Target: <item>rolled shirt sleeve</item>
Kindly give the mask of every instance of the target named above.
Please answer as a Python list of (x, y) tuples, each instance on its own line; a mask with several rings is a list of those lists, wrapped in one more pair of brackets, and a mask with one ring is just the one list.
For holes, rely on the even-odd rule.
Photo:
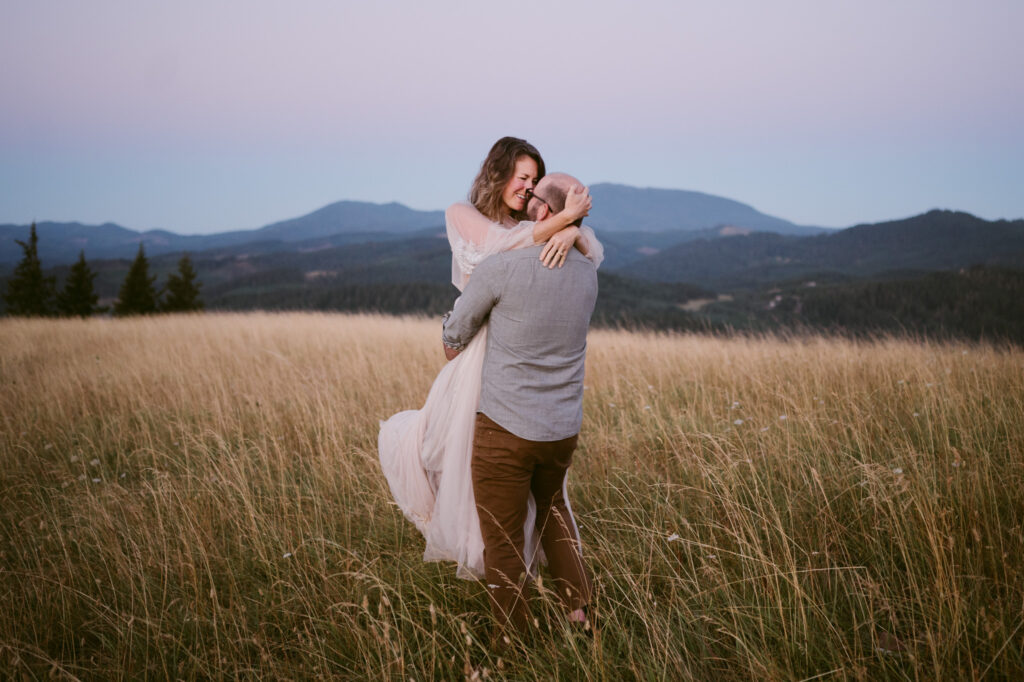
[(443, 322), (442, 340), (444, 345), (455, 350), (463, 350), (477, 333), (489, 315), (498, 298), (498, 284), (503, 266), (499, 258), (486, 258), (476, 269), (472, 277), (455, 303), (453, 310), (446, 313)]

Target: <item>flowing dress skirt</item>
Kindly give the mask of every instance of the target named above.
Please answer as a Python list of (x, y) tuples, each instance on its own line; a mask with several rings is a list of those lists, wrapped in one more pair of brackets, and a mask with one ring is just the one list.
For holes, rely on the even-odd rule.
[[(380, 462), (395, 501), (409, 520), (413, 522), (426, 540), (424, 561), (457, 561), (457, 576), (466, 579), (482, 578), (484, 574), (483, 543), (473, 491), (471, 471), (471, 454), (476, 412), (479, 401), (487, 332), (486, 324), (462, 352), (442, 369), (435, 380), (421, 409), (399, 412), (381, 424), (378, 441)], [(531, 495), (524, 530), (526, 539), (524, 558), (527, 566), (534, 567), (539, 551), (539, 539), (535, 531), (536, 505)]]

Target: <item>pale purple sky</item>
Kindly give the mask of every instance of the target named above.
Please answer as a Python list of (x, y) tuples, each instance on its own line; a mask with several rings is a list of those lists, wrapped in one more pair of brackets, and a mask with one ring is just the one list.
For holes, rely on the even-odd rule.
[(188, 234), (251, 228), (303, 214), (336, 200), (399, 201), (415, 208), (440, 209), (463, 197), (491, 143), (503, 134), (524, 137), (538, 146), (551, 170), (571, 171), (585, 181), (695, 190), (725, 196), (794, 222), (839, 227), (913, 215), (935, 207), (965, 210), (988, 219), (1024, 217), (1024, 3), (1019, 0), (719, 0), (715, 2), (429, 2), (266, 1), (0, 0), (0, 223), (44, 220), (113, 221), (134, 229), (164, 228)]

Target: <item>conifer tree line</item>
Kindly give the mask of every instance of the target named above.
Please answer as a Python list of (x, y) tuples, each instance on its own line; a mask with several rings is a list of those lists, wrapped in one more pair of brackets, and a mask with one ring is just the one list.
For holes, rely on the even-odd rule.
[[(31, 317), (54, 316), (73, 316), (86, 317), (108, 311), (107, 307), (98, 305), (98, 296), (94, 288), (95, 273), (89, 268), (82, 250), (77, 261), (71, 268), (63, 288), (58, 292), (54, 277), (44, 277), (38, 253), (38, 238), (35, 224), (33, 221), (28, 242), (17, 240), (24, 253), (8, 282), (3, 296), (8, 315)], [(148, 260), (140, 242), (139, 250), (120, 289), (118, 298), (113, 307), (113, 313), (118, 316), (174, 312), (198, 311), (204, 309), (200, 294), (201, 285), (187, 253), (179, 260), (177, 272), (169, 274), (165, 287), (158, 291), (155, 287), (156, 276), (150, 276)]]

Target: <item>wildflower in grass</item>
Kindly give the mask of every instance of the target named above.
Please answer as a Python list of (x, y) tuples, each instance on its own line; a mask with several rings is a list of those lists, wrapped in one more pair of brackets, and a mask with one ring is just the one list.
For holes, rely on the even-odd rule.
[(913, 412), (913, 417), (918, 417), (920, 416), (918, 412)]
[(90, 465), (93, 466), (99, 466), (100, 462), (99, 458), (95, 458), (90, 461)]
[(734, 401), (729, 409), (734, 410), (740, 407), (740, 403), (738, 401)]
[(101, 478), (93, 478), (92, 481), (94, 483), (99, 483), (101, 482)]
[(905, 384), (905, 380), (901, 379), (902, 380), (898, 380), (897, 383), (898, 385), (902, 385)]
[(53, 448), (54, 447), (52, 443), (48, 443), (44, 445), (44, 450), (49, 450)]
[(737, 419), (735, 420), (734, 420), (733, 424), (737, 426), (741, 425), (745, 422), (741, 419)]
[(765, 426), (760, 429), (761, 432), (765, 432), (769, 430), (769, 426)]
[(74, 455), (70, 457), (70, 462), (73, 463), (77, 462), (79, 459), (77, 455)]
[(892, 472), (896, 475), (901, 475), (904, 473), (903, 472), (902, 468), (898, 467), (897, 467), (892, 470)]
[(644, 410), (649, 411), (652, 409), (650, 405), (644, 405)]
[(609, 407), (614, 408), (616, 407), (616, 404), (611, 402), (609, 402), (608, 405)]
[(293, 556), (291, 552), (287, 552), (283, 554), (283, 558), (286, 559), (287, 559)]
[(119, 477), (120, 479), (124, 479), (126, 477), (126, 473), (124, 473), (122, 472)]
[(86, 478), (85, 474), (80, 474), (77, 480), (82, 481), (86, 480)]
[(680, 537), (678, 534), (674, 533), (670, 535), (669, 535), (667, 539), (668, 542), (680, 541)]
[(783, 414), (784, 415), (780, 415), (779, 418), (780, 421), (784, 421), (788, 419), (787, 415)]

